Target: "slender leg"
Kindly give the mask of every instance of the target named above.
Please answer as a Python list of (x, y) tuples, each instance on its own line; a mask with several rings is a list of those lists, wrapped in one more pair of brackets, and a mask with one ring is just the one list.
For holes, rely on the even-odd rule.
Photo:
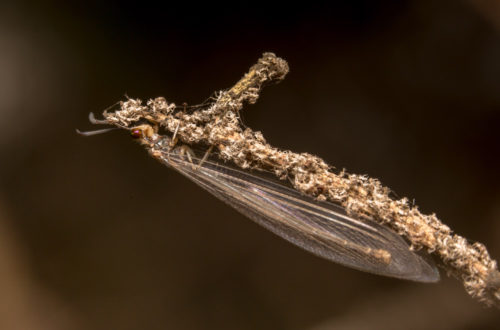
[(172, 138), (170, 142), (170, 147), (172, 148), (176, 145), (177, 141), (177, 137), (176, 136), (178, 132), (180, 125), (180, 121), (177, 125), (172, 137)]
[(197, 171), (206, 160), (211, 152), (213, 148), (213, 145), (211, 145), (207, 150), (204, 155), (203, 157), (197, 165), (196, 168)]
[(191, 148), (190, 149), (187, 145), (183, 145), (179, 147), (180, 149), (180, 155), (182, 156), (186, 156), (188, 160), (191, 164), (193, 170), (195, 170), (197, 169), (193, 162), (193, 159), (194, 153)]

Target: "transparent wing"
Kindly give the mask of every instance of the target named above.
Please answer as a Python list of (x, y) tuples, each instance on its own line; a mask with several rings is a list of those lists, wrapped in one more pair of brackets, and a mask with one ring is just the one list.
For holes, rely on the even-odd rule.
[(327, 202), (319, 202), (292, 189), (280, 182), (267, 177), (263, 174), (255, 175), (239, 170), (216, 161), (206, 160), (199, 165), (200, 157), (192, 155), (190, 160), (179, 148), (162, 157), (164, 162), (240, 212), (279, 236), (314, 254), (355, 269), (386, 276), (422, 282), (434, 282), (439, 280), (439, 273), (432, 262), (411, 251), (407, 243), (396, 233), (372, 220), (356, 218), (347, 214), (341, 206)]

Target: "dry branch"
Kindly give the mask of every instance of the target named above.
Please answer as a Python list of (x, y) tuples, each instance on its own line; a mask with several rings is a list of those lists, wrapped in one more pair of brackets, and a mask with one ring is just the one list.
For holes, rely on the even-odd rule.
[(255, 103), (263, 86), (268, 83), (281, 81), (288, 72), (287, 62), (271, 53), (265, 53), (262, 57), (236, 85), (227, 91), (220, 91), (211, 103), (194, 111), (188, 112), (161, 97), (149, 101), (144, 106), (140, 100), (129, 99), (121, 104), (120, 109), (112, 113), (104, 112), (105, 122), (130, 130), (140, 119), (144, 119), (176, 135), (184, 144), (203, 144), (214, 147), (212, 151), (225, 161), (229, 161), (244, 169), (252, 169), (272, 172), (281, 179), (289, 179), (296, 190), (320, 200), (328, 200), (342, 205), (351, 214), (359, 216), (369, 216), (388, 226), (407, 239), (415, 250), (423, 249), (429, 253), (433, 253), (441, 259), (449, 274), (461, 279), (468, 293), (487, 305), (500, 305), (500, 274), (495, 260), (491, 259), (484, 245), (480, 243), (470, 243), (464, 238), (455, 234), (433, 214), (427, 215), (420, 212), (417, 206), (411, 204), (407, 198), (393, 199), (390, 195), (390, 189), (382, 185), (378, 179), (344, 172), (334, 173), (331, 167), (320, 158), (309, 154), (280, 150), (268, 144), (261, 133), (242, 128), (238, 114), (246, 102)]

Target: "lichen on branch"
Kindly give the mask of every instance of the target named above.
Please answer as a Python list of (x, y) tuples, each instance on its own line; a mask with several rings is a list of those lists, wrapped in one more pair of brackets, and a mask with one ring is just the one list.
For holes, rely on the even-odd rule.
[(104, 112), (104, 118), (108, 123), (127, 129), (139, 120), (144, 119), (172, 133), (185, 144), (204, 144), (212, 147), (215, 154), (224, 161), (229, 161), (244, 169), (251, 169), (271, 172), (281, 179), (289, 179), (296, 190), (320, 200), (327, 200), (341, 205), (351, 214), (359, 216), (367, 216), (391, 228), (409, 241), (413, 250), (422, 249), (439, 257), (449, 274), (461, 280), (469, 294), (485, 304), (500, 306), (500, 276), (496, 261), (492, 259), (484, 245), (480, 243), (470, 243), (464, 238), (455, 234), (433, 214), (427, 215), (420, 212), (417, 206), (411, 204), (407, 198), (393, 199), (388, 188), (377, 179), (362, 175), (351, 174), (344, 171), (337, 173), (319, 157), (306, 153), (296, 153), (276, 148), (268, 144), (261, 133), (241, 126), (239, 114), (245, 103), (255, 103), (263, 86), (283, 79), (288, 72), (288, 63), (271, 53), (264, 53), (259, 60), (238, 83), (228, 90), (218, 92), (211, 103), (188, 112), (161, 97), (151, 100), (144, 104), (139, 100), (130, 99), (120, 104), (120, 109), (112, 113)]

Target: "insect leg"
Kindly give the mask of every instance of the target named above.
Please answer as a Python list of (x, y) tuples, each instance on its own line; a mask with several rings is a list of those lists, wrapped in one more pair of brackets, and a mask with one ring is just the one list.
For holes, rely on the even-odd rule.
[(203, 157), (200, 161), (196, 167), (196, 169), (197, 171), (206, 160), (211, 152), (213, 148), (213, 145), (211, 145), (207, 150), (204, 155)]

